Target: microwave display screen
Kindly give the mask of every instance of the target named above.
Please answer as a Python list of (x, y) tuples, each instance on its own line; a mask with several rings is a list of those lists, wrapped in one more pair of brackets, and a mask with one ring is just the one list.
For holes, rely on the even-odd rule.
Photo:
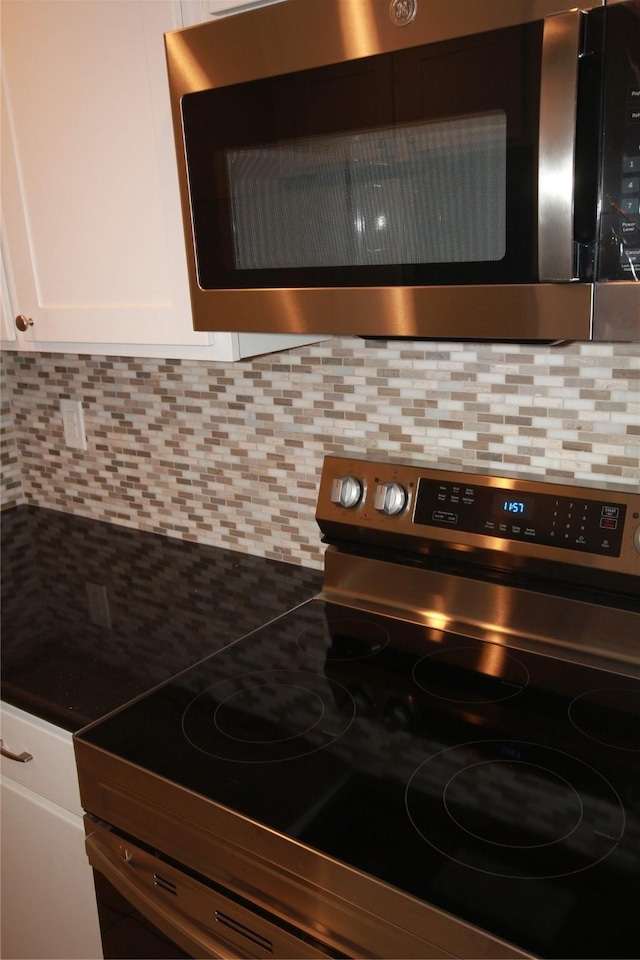
[(227, 164), (236, 269), (259, 269), (494, 261), (504, 258), (506, 238), (506, 185), (507, 123), (504, 111), (494, 111), (470, 116), (318, 137), (229, 151)]

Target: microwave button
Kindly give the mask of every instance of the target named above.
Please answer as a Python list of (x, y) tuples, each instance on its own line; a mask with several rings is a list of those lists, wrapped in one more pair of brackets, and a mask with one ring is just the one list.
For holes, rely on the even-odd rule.
[(622, 168), (623, 174), (632, 173), (640, 173), (640, 156), (628, 156), (623, 159)]
[(636, 107), (632, 107), (627, 110), (627, 116), (626, 120), (627, 124), (633, 124), (640, 123), (640, 106)]
[(634, 216), (638, 214), (639, 210), (639, 199), (635, 197), (626, 197), (621, 200), (621, 208), (627, 216)]
[(621, 189), (621, 194), (632, 194), (640, 192), (640, 176), (636, 177), (628, 177), (623, 179)]

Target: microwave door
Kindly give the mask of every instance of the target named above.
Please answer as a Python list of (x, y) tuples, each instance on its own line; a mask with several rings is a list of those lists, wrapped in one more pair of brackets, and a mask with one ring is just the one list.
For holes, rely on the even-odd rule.
[(185, 94), (180, 103), (189, 194), (189, 243), (193, 243), (199, 288), (206, 291), (309, 290), (336, 289), (369, 290), (537, 282), (537, 188), (541, 20), (498, 30), (361, 57), (349, 61)]

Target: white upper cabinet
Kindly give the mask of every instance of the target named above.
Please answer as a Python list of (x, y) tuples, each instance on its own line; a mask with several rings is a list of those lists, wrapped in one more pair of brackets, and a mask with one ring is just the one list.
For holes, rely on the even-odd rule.
[(251, 8), (277, 2), (284, 2), (284, 0), (180, 0), (182, 11), (183, 26), (188, 26), (223, 16), (233, 15)]
[[(164, 32), (182, 27), (182, 9), (178, 0), (91, 0), (2, 0), (2, 165), (3, 255), (12, 312), (29, 320), (25, 332), (4, 332), (18, 348), (177, 358), (231, 360), (325, 338), (195, 333), (192, 326), (163, 41)], [(7, 295), (3, 287), (3, 321), (7, 327)]]
[(16, 330), (13, 320), (13, 312), (11, 298), (9, 293), (8, 282), (5, 269), (4, 257), (0, 255), (0, 341), (5, 342), (15, 341), (16, 337)]

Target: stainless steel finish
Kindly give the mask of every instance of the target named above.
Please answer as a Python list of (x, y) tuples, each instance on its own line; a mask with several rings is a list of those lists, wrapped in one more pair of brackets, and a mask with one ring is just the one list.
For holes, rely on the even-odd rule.
[(638, 638), (638, 614), (597, 604), (448, 575), (385, 562), (380, 560), (347, 556), (335, 547), (328, 547), (325, 558), (325, 581), (321, 595), (324, 599), (360, 610), (401, 616), (409, 621), (514, 649), (520, 649), (640, 678), (640, 642)]
[[(316, 518), (323, 532), (333, 534), (340, 531), (348, 538), (348, 527), (356, 528), (359, 541), (406, 548), (424, 555), (434, 551), (434, 545), (447, 546), (459, 555), (469, 558), (475, 553), (479, 556), (493, 554), (492, 563), (499, 563), (502, 556), (512, 565), (523, 565), (536, 561), (547, 564), (554, 562), (588, 570), (596, 568), (608, 574), (637, 577), (640, 572), (640, 562), (634, 543), (635, 528), (640, 522), (632, 516), (640, 517), (640, 492), (628, 489), (606, 491), (606, 496), (627, 506), (628, 519), (620, 557), (602, 556), (565, 550), (539, 543), (500, 539), (478, 534), (414, 524), (412, 509), (392, 517), (379, 512), (366, 498), (352, 511), (343, 511), (330, 502), (329, 490), (335, 476), (350, 475), (358, 478), (366, 489), (374, 491), (379, 483), (397, 483), (408, 491), (415, 491), (420, 478), (431, 478), (483, 487), (499, 485), (502, 489), (523, 494), (549, 491), (550, 485), (539, 481), (505, 477), (501, 478), (394, 463), (385, 463), (327, 456), (321, 481)], [(595, 498), (605, 492), (578, 485), (554, 484), (553, 489), (559, 496)]]
[(215, 291), (217, 321), (211, 317), (211, 292), (201, 290), (194, 278), (191, 289), (195, 329), (212, 329), (212, 323), (221, 328), (268, 332), (278, 328), (281, 332), (379, 336), (428, 337), (443, 340), (454, 338), (473, 339), (589, 340), (591, 333), (592, 284), (540, 284), (437, 287), (270, 289), (239, 291)]
[[(533, 651), (640, 678), (640, 649), (637, 612), (602, 605), (595, 600), (575, 599), (424, 569), (342, 552), (339, 545), (327, 547), (322, 598), (362, 610), (400, 616), (412, 622), (498, 644)], [(326, 495), (334, 474), (347, 472), (359, 478), (366, 489), (376, 490), (378, 484), (394, 483), (413, 493), (414, 503), (420, 477), (459, 484), (462, 495), (466, 487), (497, 487), (522, 495), (549, 492), (550, 484), (531, 480), (493, 477), (392, 463), (326, 457), (315, 516), (322, 531), (339, 544), (341, 538), (429, 555), (451, 547), (450, 555), (520, 571), (544, 570), (548, 577), (554, 562), (565, 564), (564, 576), (579, 582), (583, 571), (586, 577), (596, 569), (611, 588), (618, 578), (635, 579), (636, 587), (640, 576), (640, 492), (628, 490), (604, 491), (586, 487), (553, 484), (553, 491), (561, 496), (599, 500), (603, 497), (627, 506), (627, 518), (620, 557), (584, 554), (534, 542), (524, 542), (414, 524), (412, 508), (397, 516), (386, 516), (366, 497), (356, 509), (347, 513), (337, 510)]]
[[(96, 811), (113, 825), (153, 847), (162, 836), (164, 853), (237, 894), (253, 900), (258, 906), (276, 916), (286, 917), (290, 923), (326, 946), (329, 957), (332, 950), (353, 958), (392, 957), (420, 960), (455, 957), (525, 958), (531, 955), (406, 894), (243, 817), (197, 794), (192, 794), (155, 775), (77, 740), (75, 745), (83, 807)], [(90, 820), (86, 832), (94, 830)]]
[(18, 315), (15, 319), (15, 324), (18, 330), (24, 333), (28, 328), (34, 324), (33, 318), (28, 318), (23, 315)]
[(331, 957), (333, 953), (328, 953), (308, 941), (302, 941), (280, 926), (252, 913), (241, 905), (154, 857), (134, 844), (123, 840), (90, 817), (85, 817), (86, 847), (90, 864), (102, 873), (119, 892), (166, 936), (191, 955), (201, 958), (277, 957), (285, 959)]
[[(228, 330), (418, 338), (486, 340), (629, 340), (636, 320), (616, 322), (615, 298), (619, 283), (601, 301), (607, 319), (593, 318), (593, 283), (543, 282), (539, 284), (424, 287), (317, 288), (207, 291), (198, 286), (181, 116), (181, 98), (188, 93), (350, 60), (550, 17), (546, 51), (540, 220), (543, 273), (566, 282), (571, 276), (571, 244), (567, 234), (569, 208), (567, 180), (572, 147), (576, 63), (570, 64), (567, 55), (577, 42), (578, 11), (563, 0), (455, 0), (421, 0), (413, 21), (400, 30), (389, 18), (389, 0), (291, 0), (173, 33), (165, 36), (194, 325), (196, 330)], [(584, 12), (603, 5), (603, 0), (586, 0), (579, 7)], [(559, 249), (560, 266), (551, 263)], [(560, 136), (558, 144), (551, 143), (554, 132)]]
[(34, 757), (31, 754), (25, 751), (19, 754), (14, 753), (5, 748), (4, 741), (0, 739), (0, 752), (1, 756), (14, 761), (24, 763), (31, 761)]
[(540, 123), (538, 189), (538, 259), (540, 279), (544, 281), (570, 281), (573, 277), (573, 215), (575, 140), (581, 17), (580, 11), (574, 11), (547, 18), (544, 24), (540, 101)]
[[(573, 4), (564, 0), (492, 0), (488, 4), (474, 0), (421, 0), (414, 21), (405, 29), (399, 30), (389, 18), (389, 0), (287, 0), (287, 2), (260, 8), (240, 17), (232, 17), (165, 34), (168, 57), (170, 86), (177, 131), (181, 138), (179, 98), (187, 93), (345, 61), (535, 21), (573, 9)], [(580, 6), (584, 11), (602, 6), (603, 0), (585, 0)]]
[(640, 281), (617, 281), (613, 283), (596, 283), (595, 288), (595, 304), (593, 338), (598, 341), (617, 340), (637, 343), (640, 339)]
[(362, 497), (363, 490), (361, 482), (353, 477), (349, 476), (337, 477), (333, 482), (331, 490), (331, 500), (342, 507), (350, 509), (356, 506)]
[(407, 494), (405, 489), (399, 484), (395, 482), (379, 483), (375, 491), (374, 502), (374, 508), (388, 516), (396, 516), (401, 513), (407, 503)]

